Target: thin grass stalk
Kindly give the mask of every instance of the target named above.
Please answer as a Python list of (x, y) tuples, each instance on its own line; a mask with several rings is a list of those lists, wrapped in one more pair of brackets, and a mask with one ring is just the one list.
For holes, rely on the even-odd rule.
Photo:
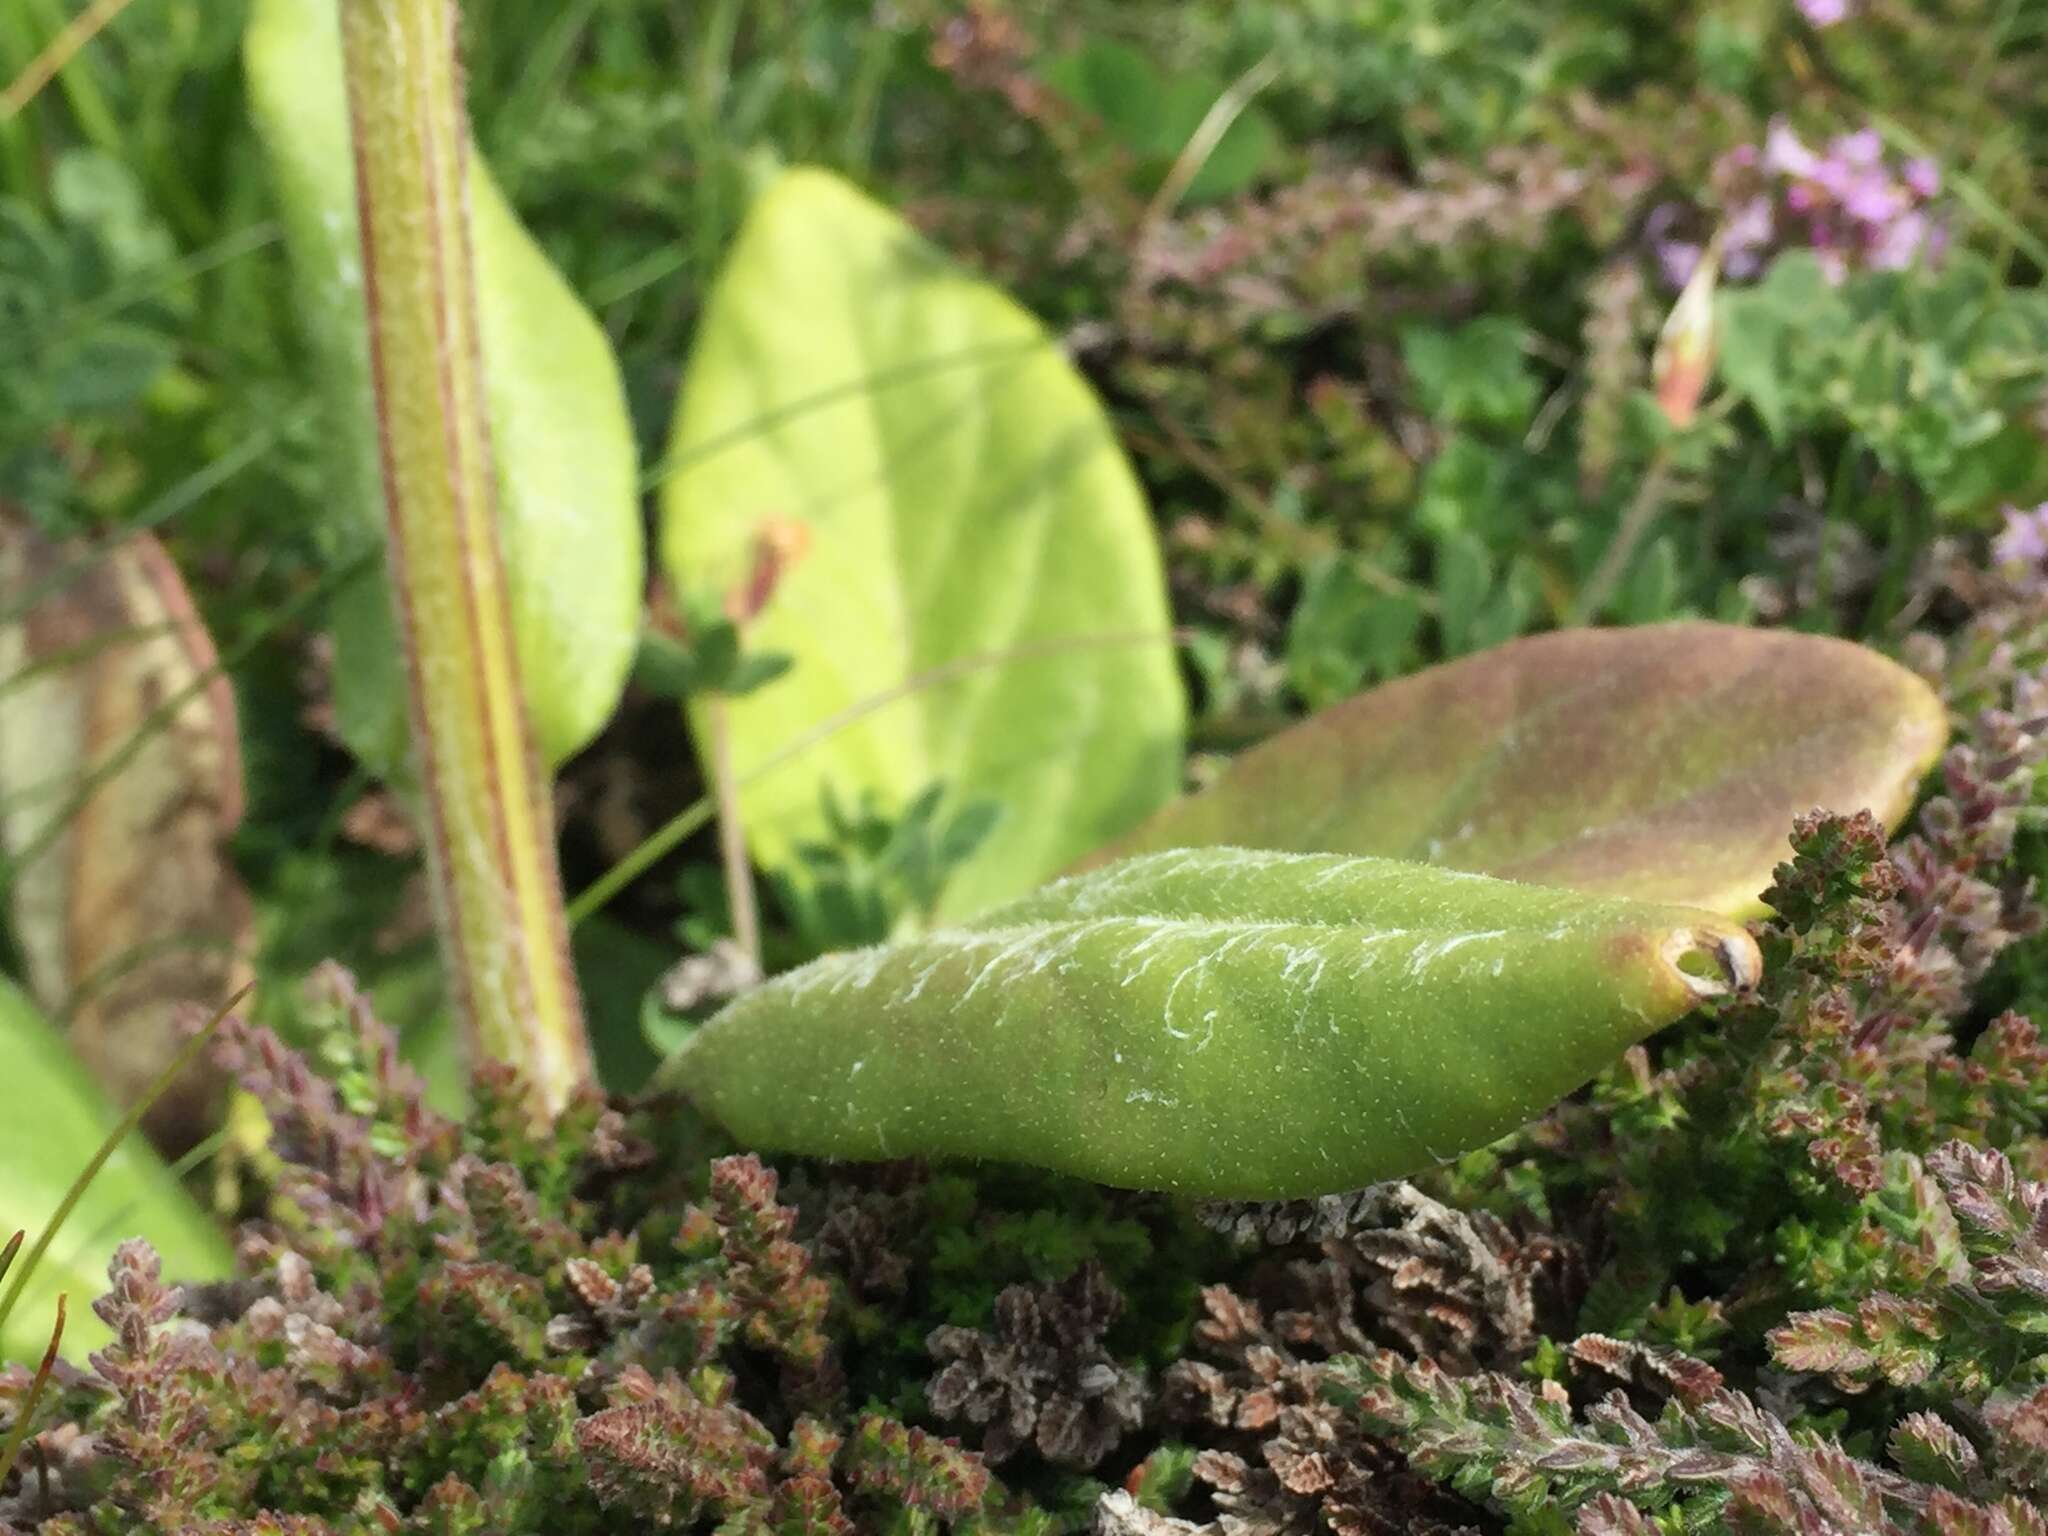
[(28, 1440), (36, 1412), (53, 1376), (67, 1322), (68, 1295), (60, 1293), (56, 1300), (54, 1324), (51, 1337), (25, 1397), (18, 1408), (15, 1422), (5, 1440), (0, 1443), (0, 1486), (4, 1486)]

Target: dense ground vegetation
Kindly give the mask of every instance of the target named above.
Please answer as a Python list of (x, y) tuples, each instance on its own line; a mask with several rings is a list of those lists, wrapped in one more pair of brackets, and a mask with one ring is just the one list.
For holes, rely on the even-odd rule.
[[(1191, 781), (1304, 710), (1539, 629), (1703, 617), (1844, 635), (1900, 657), (1940, 690), (1958, 734), (1905, 830), (1815, 813), (1771, 891), (1764, 986), (1650, 1042), (1526, 1131), (1417, 1180), (1318, 1202), (1189, 1208), (1019, 1171), (766, 1164), (642, 1089), (675, 1015), (745, 979), (719, 972), (734, 917), (709, 830), (654, 866), (574, 934), (602, 1081), (548, 1130), (527, 1125), (508, 1077), (456, 1069), (411, 819), (339, 741), (323, 606), (347, 577), (323, 531), (325, 426), (240, 72), (241, 5), (139, 0), (29, 101), (0, 105), (0, 501), (46, 539), (100, 554), (151, 528), (179, 562), (237, 691), (247, 803), (231, 852), (254, 907), (256, 1002), (215, 1041), (219, 1072), (263, 1104), (268, 1142), (245, 1107), (189, 1179), (240, 1232), (237, 1279), (182, 1288), (141, 1244), (115, 1254), (94, 1367), (61, 1365), (0, 1501), (0, 1528), (56, 1533), (1095, 1530), (1110, 1532), (2048, 1532), (2048, 1062), (2038, 765), (2048, 745), (2048, 104), (2048, 13), (2024, 0), (1301, 0), (1184, 4), (967, 0), (466, 5), (472, 116), (500, 185), (617, 349), (643, 465), (658, 467), (690, 343), (753, 191), (778, 161), (838, 169), (1045, 320), (1105, 400), (1159, 525), (1193, 701)], [(831, 837), (763, 888), (770, 969), (884, 935), (986, 831), (923, 802), (838, 807)], [(619, 714), (557, 786), (568, 888), (591, 883), (703, 790), (674, 700), (644, 665)], [(50, 0), (0, 0), (0, 76), (11, 76), (64, 19)], [(1712, 276), (1715, 341), (1666, 322)], [(0, 1373), (0, 1430), (29, 1402), (31, 1372)], [(1219, 99), (1242, 107), (1203, 157), (1185, 154)]]

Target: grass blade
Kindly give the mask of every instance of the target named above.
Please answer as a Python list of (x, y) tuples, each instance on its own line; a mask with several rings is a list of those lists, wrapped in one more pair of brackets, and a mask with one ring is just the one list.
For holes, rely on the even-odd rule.
[(59, 1352), (67, 1320), (67, 1295), (60, 1293), (57, 1299), (55, 1323), (50, 1341), (16, 1419), (4, 1444), (0, 1444), (0, 1486), (4, 1486), (27, 1440), (36, 1410), (52, 1376)]

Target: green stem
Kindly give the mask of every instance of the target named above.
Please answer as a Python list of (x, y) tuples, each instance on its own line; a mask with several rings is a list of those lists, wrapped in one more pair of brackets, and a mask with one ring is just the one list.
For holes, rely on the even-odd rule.
[(12, 1472), (32, 1428), (36, 1411), (54, 1373), (67, 1320), (67, 1296), (62, 1292), (57, 1297), (55, 1321), (51, 1338), (26, 1395), (18, 1407), (15, 1422), (5, 1441), (0, 1443), (0, 1484), (4, 1484)]
[(739, 807), (733, 767), (726, 699), (714, 696), (707, 702), (706, 713), (711, 749), (713, 788), (718, 810), (719, 839), (734, 940), (758, 972), (762, 959), (759, 910)]
[(1578, 597), (1571, 614), (1571, 626), (1594, 624), (1626, 575), (1637, 546), (1664, 505), (1671, 477), (1672, 458), (1668, 446), (1660, 446), (1653, 454), (1634, 498), (1626, 509), (1614, 537)]
[(500, 545), (467, 201), (467, 134), (453, 0), (343, 0), (343, 41), (354, 148), (373, 385), (387, 513), (388, 564), (408, 678), (413, 740), (428, 825), (428, 859), (456, 1011), (473, 1054), (511, 1061), (525, 1075), (541, 1110), (558, 1109), (590, 1072), (590, 1055), (567, 945), (549, 792), (534, 747), (519, 676)]

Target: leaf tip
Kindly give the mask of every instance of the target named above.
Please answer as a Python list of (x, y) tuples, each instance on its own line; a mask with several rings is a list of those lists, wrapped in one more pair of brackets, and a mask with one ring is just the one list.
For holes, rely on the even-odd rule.
[(1756, 940), (1743, 929), (1731, 926), (1677, 928), (1664, 939), (1660, 952), (1663, 960), (1695, 1004), (1752, 989), (1761, 979), (1762, 959)]

